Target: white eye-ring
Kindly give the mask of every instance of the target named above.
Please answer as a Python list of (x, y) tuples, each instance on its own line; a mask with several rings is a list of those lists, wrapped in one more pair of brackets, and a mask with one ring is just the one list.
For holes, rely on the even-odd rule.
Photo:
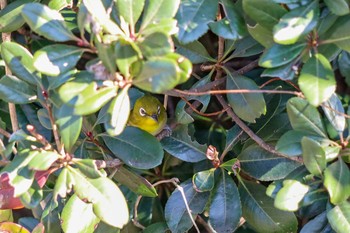
[(146, 116), (146, 113), (145, 109), (141, 107), (139, 110), (140, 115), (142, 116)]
[(160, 106), (158, 106), (157, 111), (157, 115), (159, 115), (161, 110)]

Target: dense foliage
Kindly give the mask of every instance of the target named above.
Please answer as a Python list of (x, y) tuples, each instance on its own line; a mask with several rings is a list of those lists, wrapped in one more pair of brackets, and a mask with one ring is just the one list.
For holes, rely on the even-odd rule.
[[(50, 0), (1, 0), (0, 29), (2, 33), (1, 50), (0, 107), (0, 221), (0, 231), (66, 233), (113, 232), (246, 232), (350, 232), (350, 192), (349, 149), (350, 131), (348, 86), (350, 82), (350, 8), (348, 0)], [(161, 134), (156, 137), (138, 128), (128, 126), (129, 114), (137, 98), (147, 93), (157, 96), (166, 105), (171, 135)]]

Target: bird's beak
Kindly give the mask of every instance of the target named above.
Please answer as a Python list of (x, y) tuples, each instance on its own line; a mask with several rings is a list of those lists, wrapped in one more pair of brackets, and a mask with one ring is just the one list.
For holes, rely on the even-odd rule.
[(152, 114), (151, 117), (152, 118), (156, 121), (158, 122), (158, 115), (156, 114)]

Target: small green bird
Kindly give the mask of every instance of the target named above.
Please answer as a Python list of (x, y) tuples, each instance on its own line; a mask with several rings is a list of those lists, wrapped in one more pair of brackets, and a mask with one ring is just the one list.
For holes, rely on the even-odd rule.
[(153, 135), (160, 133), (165, 126), (167, 121), (167, 115), (164, 106), (160, 103), (158, 99), (150, 95), (144, 95), (144, 96), (136, 100), (134, 107), (131, 111), (128, 121), (129, 125), (137, 127), (150, 133)]

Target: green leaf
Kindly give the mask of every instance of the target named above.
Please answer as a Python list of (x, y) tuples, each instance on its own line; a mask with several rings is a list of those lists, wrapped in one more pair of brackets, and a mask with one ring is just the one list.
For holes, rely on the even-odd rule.
[(127, 123), (130, 111), (130, 99), (128, 95), (128, 88), (123, 88), (123, 90), (118, 93), (117, 97), (116, 97), (111, 101), (105, 114), (106, 114), (106, 120), (104, 124), (106, 130), (109, 135), (114, 136), (118, 135), (122, 133)]
[(329, 99), (335, 91), (336, 87), (336, 82), (331, 64), (322, 54), (316, 54), (306, 62), (303, 67), (300, 74), (298, 81), (299, 86), (306, 98), (311, 104), (315, 106), (319, 106), (323, 102)]
[(250, 36), (248, 36), (234, 42), (233, 46), (230, 46), (235, 48), (233, 52), (229, 57), (229, 58), (224, 59), (226, 60), (239, 57), (248, 57), (259, 54), (264, 51), (264, 47), (262, 46)]
[(291, 124), (294, 130), (305, 131), (316, 135), (324, 138), (328, 138), (320, 115), (317, 109), (309, 104), (307, 101), (298, 97), (294, 97), (289, 99), (287, 103), (287, 111), (289, 118)]
[(331, 12), (337, 15), (345, 15), (349, 13), (350, 12), (349, 7), (349, 2), (346, 0), (324, 0), (325, 4), (327, 5)]
[(249, 32), (252, 37), (266, 48), (270, 48), (274, 43), (272, 31), (265, 28), (258, 24), (257, 24), (253, 26), (247, 25), (247, 28)]
[(144, 36), (146, 36), (157, 32), (161, 32), (166, 34), (168, 35), (172, 35), (176, 33), (177, 33), (178, 29), (176, 20), (172, 18), (162, 18), (156, 23), (151, 24), (149, 25), (144, 29), (140, 33)]
[(298, 181), (294, 180), (284, 180), (282, 189), (278, 192), (275, 198), (274, 205), (278, 208), (282, 210), (289, 211), (294, 211), (298, 210), (299, 206), (299, 204), (309, 190), (309, 186), (305, 185)]
[(95, 43), (98, 53), (98, 55), (103, 64), (111, 74), (114, 74), (116, 71), (116, 60), (114, 51), (115, 47), (111, 44), (104, 44), (96, 40)]
[(0, 80), (0, 99), (5, 100), (3, 101), (19, 104), (24, 104), (32, 102), (37, 99), (36, 93), (35, 92), (32, 86), (14, 76), (4, 75)]
[(47, 75), (53, 76), (57, 76), (66, 72), (74, 68), (84, 51), (81, 48), (73, 46), (57, 44), (53, 44), (55, 45), (50, 45), (43, 48), (35, 52), (34, 57), (34, 63), (33, 63), (35, 67), (38, 71)]
[(64, 19), (60, 13), (54, 10), (53, 10), (46, 6), (38, 3), (28, 3), (23, 7), (22, 11), (22, 15), (26, 22), (32, 30), (40, 35), (45, 37), (48, 39), (59, 42), (63, 42), (71, 40), (75, 40), (75, 41), (79, 40), (67, 27), (65, 23)]
[(161, 140), (162, 147), (170, 154), (184, 161), (189, 162), (198, 162), (206, 159), (206, 146), (202, 145), (197, 142), (192, 140), (188, 134), (188, 130), (187, 125), (178, 125), (172, 133), (171, 137), (166, 137)]
[(327, 218), (330, 224), (335, 231), (341, 233), (346, 233), (350, 231), (350, 204), (348, 201), (344, 201), (344, 202), (337, 205), (333, 208), (327, 212)]
[(192, 178), (192, 182), (195, 190), (198, 192), (204, 192), (212, 190), (214, 186), (214, 175), (215, 169), (211, 169), (209, 170), (201, 171), (194, 174)]
[(23, 194), (20, 197), (21, 202), (26, 208), (31, 209), (38, 207), (38, 206), (42, 200), (43, 196), (43, 191), (35, 180), (34, 181), (31, 187)]
[(330, 198), (331, 203), (336, 204), (338, 204), (346, 200), (350, 195), (350, 173), (349, 169), (342, 159), (340, 158), (335, 162), (328, 166), (324, 172), (324, 185), (328, 191)]
[(12, 2), (0, 11), (0, 32), (11, 32), (16, 30), (20, 28), (25, 22), (21, 14), (22, 9), (26, 3), (29, 3), (35, 1), (33, 0), (22, 0), (20, 1), (16, 1)]
[(52, 129), (52, 127), (48, 113), (46, 109), (44, 108), (42, 108), (37, 111), (37, 117), (41, 124), (43, 126), (47, 129)]
[(213, 192), (211, 197), (211, 201), (209, 209), (209, 223), (212, 228), (217, 232), (233, 232), (238, 227), (240, 219), (242, 215), (241, 203), (240, 198), (237, 187), (232, 178), (224, 171), (223, 171), (219, 181), (216, 184), (215, 190)]
[(306, 224), (303, 226), (300, 232), (300, 233), (319, 232), (328, 232), (327, 229), (331, 227), (330, 226), (327, 220), (327, 214), (325, 210), (324, 212), (320, 214), (311, 220)]
[(134, 127), (126, 127), (122, 134), (116, 137), (112, 137), (107, 135), (103, 135), (101, 136), (109, 149), (114, 153), (114, 155), (123, 160), (123, 162), (129, 166), (136, 168), (143, 169), (148, 169), (153, 168), (161, 164), (163, 157), (163, 153), (164, 153), (160, 144), (155, 137), (145, 131), (139, 129)]
[(176, 48), (176, 52), (188, 58), (193, 64), (197, 64), (206, 62), (210, 61), (215, 63), (215, 59), (211, 57), (207, 51), (207, 50), (200, 41), (197, 41), (197, 40), (187, 44), (182, 44), (176, 40), (175, 39)]
[[(42, 150), (44, 151), (31, 151), (29, 156), (34, 156), (28, 164), (28, 168), (34, 170), (40, 171), (44, 171), (48, 170), (51, 166), (60, 156), (57, 152), (52, 151), (48, 151)], [(30, 154), (34, 154), (35, 155), (32, 155)]]
[(243, 217), (256, 231), (264, 233), (277, 232), (297, 232), (298, 226), (297, 220), (294, 214), (292, 213), (280, 210), (274, 207), (274, 200), (265, 194), (266, 189), (263, 185), (253, 182), (246, 181), (244, 180), (240, 180), (239, 190), (242, 206)]
[(5, 62), (9, 67), (13, 73), (15, 75), (22, 80), (34, 85), (40, 82), (40, 78), (35, 74), (35, 69), (33, 65), (33, 57), (31, 53), (27, 49), (20, 45), (14, 42), (5, 42), (1, 44), (1, 55)]
[(281, 179), (285, 177), (292, 171), (296, 168), (300, 166), (301, 164), (292, 160), (286, 159), (288, 158), (279, 157), (263, 149), (257, 145), (253, 144), (245, 149), (239, 154), (238, 159), (240, 163), (242, 170), (251, 176), (259, 180), (266, 181), (276, 180)]
[(231, 29), (232, 33), (234, 33), (234, 38), (232, 39), (238, 39), (246, 35), (248, 33), (247, 32), (243, 16), (241, 12), (241, 7), (239, 3), (237, 2), (235, 3), (229, 0), (220, 0), (220, 4), (221, 3), (226, 16), (226, 18)]
[(196, 40), (205, 33), (209, 30), (208, 23), (214, 21), (217, 11), (218, 4), (217, 0), (198, 0), (200, 1), (182, 0), (179, 9), (177, 13), (176, 18), (178, 21), (179, 32), (178, 35), (178, 39), (181, 43), (185, 44)]
[(127, 0), (119, 0), (116, 2), (116, 6), (121, 17), (123, 17), (126, 22), (133, 27), (134, 27), (138, 20), (141, 15), (142, 12), (145, 4), (145, 0), (131, 0), (133, 1)]
[(296, 72), (294, 69), (296, 68), (295, 63), (296, 65), (296, 61), (292, 61), (284, 65), (272, 68), (269, 68), (265, 69), (261, 75), (263, 77), (278, 77), (283, 80), (293, 80), (296, 74)]
[(266, 50), (260, 58), (259, 61), (259, 65), (265, 68), (272, 68), (284, 65), (292, 61), (299, 56), (306, 46), (306, 44), (302, 43), (297, 43), (295, 44), (289, 45), (285, 45), (275, 44), (271, 47)]
[(340, 48), (347, 51), (348, 52), (350, 52), (350, 31), (346, 29), (349, 28), (350, 24), (350, 15), (344, 15), (346, 16), (339, 17), (332, 26), (330, 30), (325, 35), (320, 38), (320, 41), (324, 44), (333, 43), (337, 45)]
[(75, 183), (74, 179), (72, 175), (66, 167), (62, 169), (57, 179), (56, 179), (54, 188), (53, 193), (53, 198), (57, 203), (58, 196), (65, 198), (67, 193), (69, 193), (72, 191), (74, 183)]
[(85, 159), (73, 158), (72, 162), (73, 162), (76, 167), (83, 174), (88, 178), (95, 179), (102, 177), (106, 177), (106, 174), (104, 170), (102, 169), (98, 169), (98, 164), (102, 162), (100, 161), (99, 161), (91, 159)]
[(263, 27), (272, 30), (272, 27), (279, 22), (279, 20), (287, 11), (281, 6), (269, 0), (243, 0), (243, 9), (248, 16), (252, 19), (254, 20)]
[(94, 214), (93, 209), (93, 204), (84, 202), (75, 194), (73, 194), (66, 203), (62, 211), (61, 220), (62, 218), (62, 228), (65, 233), (93, 233), (96, 225), (99, 223), (100, 219)]
[(293, 9), (282, 17), (277, 25), (274, 26), (273, 31), (274, 39), (276, 43), (283, 44), (293, 44), (299, 40), (302, 39), (317, 26), (319, 15), (319, 7), (318, 0), (316, 0), (304, 6)]
[(154, 223), (146, 227), (143, 231), (143, 233), (148, 233), (161, 232), (165, 232), (169, 229), (166, 223), (164, 222), (156, 222), (158, 223)]
[(117, 66), (120, 71), (125, 77), (129, 77), (130, 75), (130, 66), (135, 62), (141, 57), (141, 53), (139, 49), (135, 43), (123, 39), (119, 39), (116, 44), (115, 47), (115, 57)]
[(74, 114), (74, 107), (68, 106), (70, 105), (63, 104), (55, 113), (56, 124), (58, 125), (58, 129), (61, 137), (61, 141), (63, 145), (67, 152), (71, 152), (71, 151), (79, 136), (81, 132), (82, 124), (82, 117)]
[(97, 179), (89, 179), (87, 178), (77, 170), (71, 167), (68, 167), (69, 171), (74, 179), (75, 181), (74, 190), (81, 200), (85, 200), (93, 204), (93, 211), (96, 216), (106, 223), (115, 227), (121, 228), (129, 221), (129, 216), (127, 204), (123, 195), (116, 184), (106, 177), (102, 177)]
[(140, 32), (144, 34), (145, 34), (144, 30), (146, 30), (157, 25), (159, 21), (160, 22), (164, 22), (175, 16), (176, 13), (179, 7), (180, 1), (181, 0), (175, 0), (171, 1), (165, 0), (159, 0), (157, 1), (146, 1), (146, 3), (144, 9), (144, 13), (142, 19), (142, 23), (140, 28)]
[[(266, 113), (266, 106), (263, 94), (261, 93), (239, 93), (235, 94), (227, 94), (228, 100), (234, 112), (242, 119), (253, 124), (257, 118)], [(253, 80), (243, 76), (239, 75), (233, 76), (229, 73), (227, 79), (227, 89), (232, 90), (257, 90), (259, 89)]]
[(160, 32), (155, 32), (145, 37), (142, 42), (138, 44), (142, 53), (145, 57), (160, 56), (166, 55), (166, 54), (170, 53), (173, 49), (172, 42), (169, 36), (164, 33)]
[(67, 7), (71, 6), (72, 2), (72, 0), (51, 0), (48, 4), (48, 6), (52, 9), (59, 11)]
[(239, 37), (236, 32), (231, 29), (229, 20), (228, 20), (225, 18), (219, 21), (212, 22), (208, 24), (211, 31), (217, 35), (225, 39), (234, 40), (238, 38), (240, 38)]
[(344, 131), (345, 130), (346, 122), (344, 114), (344, 109), (341, 101), (335, 93), (333, 93), (331, 97), (326, 101), (323, 103), (322, 108), (327, 118), (334, 128), (340, 133)]
[(319, 143), (312, 139), (307, 137), (303, 137), (301, 141), (302, 148), (303, 154), (303, 161), (305, 166), (308, 170), (311, 173), (317, 176), (321, 176), (327, 164), (326, 158), (326, 154), (324, 150)]
[(148, 197), (154, 197), (158, 196), (157, 191), (152, 185), (149, 181), (140, 175), (123, 166), (122, 166), (117, 169), (117, 171), (113, 177), (115, 179), (121, 184), (126, 186), (127, 187), (132, 191), (137, 194)]
[(192, 215), (195, 220), (197, 214), (203, 212), (206, 204), (209, 198), (209, 192), (196, 192), (193, 188), (192, 183), (189, 179), (188, 181), (181, 184), (181, 188), (183, 191), (186, 199), (191, 213), (188, 213), (182, 196), (178, 188), (173, 192), (166, 203), (164, 213), (167, 224), (172, 233), (181, 233), (185, 232), (191, 228), (193, 224), (190, 219), (189, 214), (193, 214)]

